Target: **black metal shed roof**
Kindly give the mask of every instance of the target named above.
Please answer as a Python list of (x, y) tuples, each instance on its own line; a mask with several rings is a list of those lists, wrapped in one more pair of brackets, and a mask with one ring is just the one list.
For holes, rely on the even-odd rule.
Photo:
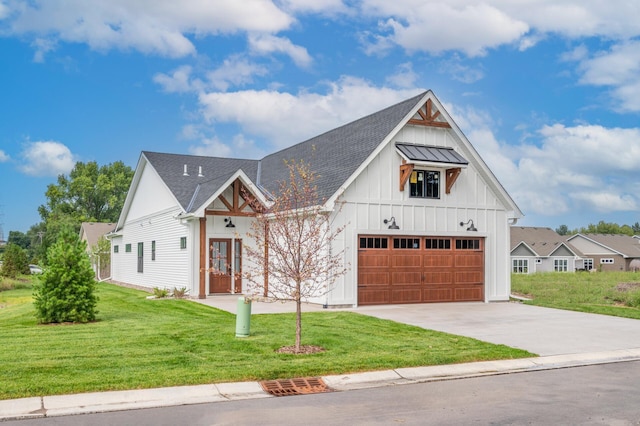
[(417, 161), (438, 163), (462, 165), (467, 165), (468, 161), (459, 154), (452, 148), (435, 147), (431, 146), (417, 145), (406, 143), (396, 143), (395, 146), (402, 155), (411, 161)]

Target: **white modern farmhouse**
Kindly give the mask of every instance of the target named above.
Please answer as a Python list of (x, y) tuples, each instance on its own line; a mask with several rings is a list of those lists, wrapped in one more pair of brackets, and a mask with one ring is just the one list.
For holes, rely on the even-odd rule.
[(427, 92), (258, 160), (235, 159), (142, 152), (123, 210), (112, 237), (112, 277), (114, 281), (152, 288), (188, 288), (192, 297), (204, 298), (222, 293), (241, 293), (247, 289), (240, 276), (246, 262), (242, 248), (252, 244), (246, 233), (255, 214), (251, 207), (257, 201), (267, 206), (279, 182), (287, 179), (285, 160), (305, 160), (319, 176), (317, 183), (324, 206), (333, 216), (335, 226), (347, 225), (336, 244), (336, 252), (343, 250), (349, 270), (323, 299), (314, 301), (329, 306), (468, 301), (507, 301), (510, 294), (510, 228), (523, 214), (431, 91)]

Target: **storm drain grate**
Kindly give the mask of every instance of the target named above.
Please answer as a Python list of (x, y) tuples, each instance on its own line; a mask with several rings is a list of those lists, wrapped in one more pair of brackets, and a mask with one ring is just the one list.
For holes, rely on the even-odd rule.
[(260, 382), (261, 385), (265, 392), (275, 396), (283, 396), (331, 392), (332, 390), (319, 378), (311, 377), (313, 378), (296, 378), (292, 379), (270, 380)]

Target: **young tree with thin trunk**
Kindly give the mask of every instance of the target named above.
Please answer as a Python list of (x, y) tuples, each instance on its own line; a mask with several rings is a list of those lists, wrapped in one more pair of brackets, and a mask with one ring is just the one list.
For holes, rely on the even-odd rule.
[[(301, 307), (303, 302), (326, 295), (331, 289), (337, 278), (345, 274), (347, 270), (343, 262), (344, 251), (332, 252), (333, 243), (345, 227), (334, 227), (332, 220), (332, 213), (324, 210), (319, 199), (316, 184), (317, 176), (304, 161), (290, 161), (285, 164), (288, 169), (288, 180), (280, 182), (278, 194), (270, 207), (261, 211), (252, 223), (248, 236), (254, 240), (257, 245), (245, 247), (245, 253), (250, 261), (246, 277), (250, 285), (251, 292), (258, 297), (265, 296), (274, 301), (294, 301), (296, 305), (296, 331), (295, 346), (291, 348), (294, 353), (308, 353), (301, 345), (302, 323)], [(268, 276), (268, 284), (264, 278)]]

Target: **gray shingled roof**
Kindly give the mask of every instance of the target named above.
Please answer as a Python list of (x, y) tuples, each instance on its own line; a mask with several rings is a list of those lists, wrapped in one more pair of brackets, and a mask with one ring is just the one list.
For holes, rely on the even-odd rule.
[(327, 199), (332, 196), (381, 143), (410, 111), (426, 93), (422, 93), (414, 97), (303, 142), (267, 156), (262, 161), (262, 168), (261, 185), (274, 194), (277, 190), (278, 183), (287, 179), (287, 170), (284, 166), (284, 160), (297, 160), (304, 159), (318, 176), (316, 183), (318, 188), (318, 194), (321, 199)]
[[(579, 234), (600, 244), (622, 254), (624, 256), (630, 258), (640, 258), (640, 240), (631, 236), (620, 234)], [(570, 238), (575, 236), (571, 236)]]
[(408, 159), (414, 161), (418, 161), (438, 163), (463, 165), (467, 165), (469, 162), (452, 148), (448, 148), (428, 146), (397, 142), (395, 145), (398, 150)]
[[(316, 182), (320, 199), (325, 200), (332, 196), (385, 139), (400, 122), (417, 104), (426, 91), (414, 97), (295, 145), (269, 155), (260, 160), (253, 160), (144, 152), (143, 154), (158, 173), (185, 211), (190, 212), (195, 210), (210, 198), (237, 170), (241, 169), (251, 180), (271, 193), (277, 193), (279, 182), (287, 180), (288, 176), (285, 160), (305, 160), (319, 177)], [(204, 177), (198, 177), (198, 166), (202, 166)], [(189, 176), (183, 176), (183, 168), (186, 163)]]
[(511, 250), (515, 249), (522, 242), (526, 243), (528, 247), (535, 251), (538, 256), (549, 256), (563, 244), (575, 253), (576, 249), (566, 242), (564, 238), (548, 227), (529, 227), (513, 226), (510, 228), (511, 240)]
[[(237, 171), (241, 170), (251, 179), (255, 182), (257, 175), (258, 160), (253, 160), (213, 157), (172, 154), (149, 152), (144, 150), (143, 154), (160, 176), (186, 212), (193, 211), (208, 199)], [(184, 176), (184, 165), (187, 165), (188, 176)], [(202, 166), (202, 177), (197, 173)]]

